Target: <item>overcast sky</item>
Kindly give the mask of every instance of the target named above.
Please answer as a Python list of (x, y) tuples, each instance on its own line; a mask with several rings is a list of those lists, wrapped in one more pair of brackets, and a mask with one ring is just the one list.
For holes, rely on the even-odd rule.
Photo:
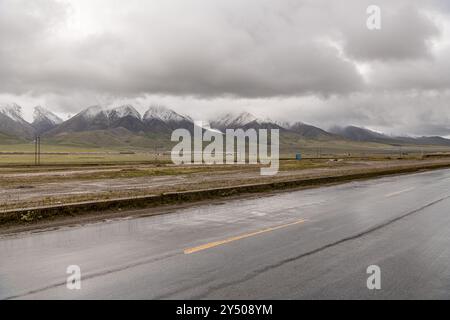
[[(336, 125), (358, 125), (394, 134), (435, 135), (450, 136), (450, 0), (444, 0), (288, 0), (284, 1), (262, 0), (145, 0), (0, 0), (0, 103), (16, 102), (22, 106), (28, 119), (34, 106), (39, 104), (66, 118), (93, 104), (116, 105), (130, 102), (143, 112), (149, 104), (164, 104), (181, 113), (189, 114), (198, 119), (207, 119), (221, 113), (247, 111), (263, 118), (269, 117), (275, 120), (302, 121), (326, 128)], [(381, 30), (370, 30), (366, 27), (367, 7), (372, 4), (381, 7)]]

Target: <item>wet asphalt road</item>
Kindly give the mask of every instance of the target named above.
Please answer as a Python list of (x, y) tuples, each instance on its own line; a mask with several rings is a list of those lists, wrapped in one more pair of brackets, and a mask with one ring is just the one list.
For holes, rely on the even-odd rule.
[[(271, 196), (211, 204), (179, 210), (165, 215), (141, 218), (132, 218), (30, 234), (21, 234), (0, 238), (0, 299), (270, 299), (450, 299), (450, 169), (403, 176), (398, 176), (322, 188), (275, 194)], [(81, 269), (81, 290), (67, 290), (66, 285), (66, 270), (69, 265), (78, 265)], [(381, 290), (367, 290), (367, 268), (372, 264), (381, 268)]]

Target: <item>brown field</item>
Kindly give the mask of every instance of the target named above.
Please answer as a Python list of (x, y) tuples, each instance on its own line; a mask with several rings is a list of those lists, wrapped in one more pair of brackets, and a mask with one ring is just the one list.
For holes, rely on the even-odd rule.
[(259, 165), (194, 165), (174, 166), (168, 159), (150, 160), (145, 161), (132, 155), (117, 155), (117, 157), (126, 156), (132, 160), (117, 160), (113, 157), (102, 163), (80, 162), (52, 164), (41, 160), (42, 165), (36, 166), (13, 163), (0, 165), (0, 210), (5, 210), (63, 204), (128, 197), (155, 195), (170, 192), (185, 191), (271, 182), (277, 182), (295, 179), (305, 179), (341, 175), (352, 173), (362, 173), (385, 169), (421, 166), (450, 162), (450, 157), (423, 157), (416, 155), (409, 155), (402, 158), (387, 156), (371, 156), (356, 158), (312, 158), (299, 161), (288, 159), (281, 160), (279, 173), (275, 176), (261, 176)]

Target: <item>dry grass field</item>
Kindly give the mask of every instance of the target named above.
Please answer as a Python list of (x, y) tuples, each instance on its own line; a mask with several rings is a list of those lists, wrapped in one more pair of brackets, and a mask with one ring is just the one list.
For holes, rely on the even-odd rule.
[(362, 173), (391, 168), (419, 167), (439, 163), (450, 163), (450, 158), (444, 157), (424, 159), (416, 156), (406, 156), (400, 159), (378, 156), (359, 158), (304, 159), (300, 161), (285, 159), (281, 160), (279, 173), (274, 176), (260, 176), (260, 165), (190, 165), (176, 166), (165, 160), (154, 160), (129, 157), (133, 160), (108, 155), (104, 155), (106, 162), (93, 164), (88, 161), (68, 164), (61, 163), (43, 164), (39, 166), (12, 164), (0, 165), (0, 210), (36, 207), (61, 204), (139, 196), (156, 195), (168, 192), (185, 191), (271, 182), (332, 176), (353, 173)]

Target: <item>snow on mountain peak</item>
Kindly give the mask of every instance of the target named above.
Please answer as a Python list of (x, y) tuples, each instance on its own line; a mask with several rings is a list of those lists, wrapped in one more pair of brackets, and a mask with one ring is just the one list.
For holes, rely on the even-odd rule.
[(187, 120), (189, 119), (164, 106), (150, 106), (146, 112), (145, 111), (144, 120), (146, 120), (157, 119), (165, 122), (172, 121), (180, 121)]
[(0, 113), (4, 114), (5, 115), (11, 119), (17, 122), (25, 123), (26, 122), (23, 118), (22, 113), (22, 108), (18, 105), (14, 103), (10, 104), (8, 104), (0, 105)]
[(79, 113), (79, 115), (83, 116), (85, 118), (89, 119), (93, 118), (104, 111), (104, 107), (103, 107), (99, 105), (93, 105), (95, 106), (91, 106), (84, 110)]
[(139, 112), (131, 105), (124, 105), (122, 106), (121, 106), (113, 108), (107, 110), (107, 111), (110, 116), (114, 112), (117, 117), (122, 118), (127, 116), (131, 116), (134, 117), (138, 119), (141, 119), (141, 116)]
[(258, 119), (253, 115), (247, 112), (243, 112), (237, 115), (232, 113), (230, 113), (226, 114), (219, 119), (220, 120), (214, 121), (220, 123), (220, 125), (224, 127), (235, 126), (241, 126), (245, 125), (254, 121), (258, 121)]
[(235, 123), (237, 124), (244, 125), (254, 121), (258, 121), (258, 119), (253, 115), (247, 112), (241, 112), (243, 113), (239, 114), (237, 118), (235, 119)]
[(80, 115), (87, 119), (91, 119), (101, 114), (105, 115), (105, 116), (109, 117), (113, 115), (119, 118), (122, 118), (127, 116), (131, 116), (141, 120), (141, 114), (131, 105), (125, 105), (117, 107), (106, 107), (98, 105), (93, 106), (89, 107), (81, 112)]
[(57, 125), (63, 122), (63, 120), (56, 115), (50, 111), (40, 106), (35, 106), (33, 116), (34, 122), (45, 121), (45, 120), (49, 121), (53, 124)]

